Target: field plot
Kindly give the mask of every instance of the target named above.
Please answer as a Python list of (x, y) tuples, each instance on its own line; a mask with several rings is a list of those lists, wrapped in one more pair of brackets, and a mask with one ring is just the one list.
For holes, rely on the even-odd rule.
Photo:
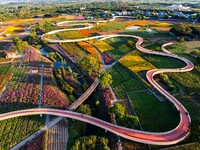
[(185, 63), (179, 60), (167, 57), (162, 56), (150, 55), (145, 54), (141, 54), (139, 55), (150, 63), (159, 68), (180, 68), (185, 66)]
[(78, 62), (85, 57), (88, 53), (81, 48), (78, 44), (74, 43), (63, 43), (59, 45), (66, 51), (64, 52), (66, 52)]
[(127, 23), (123, 22), (115, 21), (113, 22), (101, 23), (98, 25), (94, 26), (94, 28), (92, 28), (93, 30), (108, 31), (108, 32), (117, 31), (125, 29), (125, 24)]
[(150, 63), (141, 57), (140, 56), (141, 53), (138, 51), (134, 51), (132, 52), (128, 55), (119, 60), (120, 63), (124, 66), (129, 69), (141, 80), (147, 85), (149, 86), (150, 85), (146, 82), (145, 77), (141, 77), (141, 73), (146, 73), (148, 70), (155, 69), (155, 66), (154, 66)]
[(171, 104), (166, 101), (165, 102), (161, 102), (157, 99), (150, 93), (146, 91), (144, 92), (134, 92), (130, 94), (128, 94), (128, 96), (131, 102), (136, 113), (139, 118), (143, 128), (146, 131), (154, 131), (158, 132), (171, 130), (177, 126), (179, 122), (179, 114), (176, 110)]
[(41, 128), (44, 124), (44, 116), (41, 118), (38, 114), (37, 116), (33, 116), (23, 117), (14, 118), (2, 121), (0, 121), (0, 140), (1, 138), (0, 145), (0, 149), (4, 150), (8, 150), (9, 149), (21, 141), (35, 132)]
[(85, 37), (83, 36), (77, 31), (64, 31), (66, 32), (61, 32), (57, 33), (57, 36), (64, 39), (77, 39)]
[(126, 92), (129, 92), (141, 90), (145, 90), (145, 88), (129, 71), (120, 64), (115, 64), (109, 71), (109, 72), (112, 76), (113, 80), (112, 86), (116, 95), (118, 99), (122, 99), (126, 98)]
[(78, 30), (78, 31), (81, 35), (86, 37), (98, 35), (98, 32), (101, 32), (98, 30)]
[(47, 150), (63, 150), (67, 149), (68, 133), (68, 125), (67, 123), (64, 119), (62, 120), (49, 129), (48, 128), (47, 134), (48, 132), (47, 146)]
[(133, 38), (120, 38), (116, 37), (118, 38), (111, 38), (104, 41), (115, 49), (111, 50), (107, 50), (106, 53), (114, 59), (117, 59), (121, 57), (127, 53), (128, 52), (129, 52), (134, 49), (135, 46), (129, 46), (128, 42), (129, 44), (129, 42), (133, 43), (130, 45), (135, 45), (134, 42), (135, 40), (131, 39)]
[(93, 45), (99, 49), (102, 53), (106, 51), (113, 50), (114, 50), (114, 48), (105, 42), (100, 40), (100, 41), (95, 42)]

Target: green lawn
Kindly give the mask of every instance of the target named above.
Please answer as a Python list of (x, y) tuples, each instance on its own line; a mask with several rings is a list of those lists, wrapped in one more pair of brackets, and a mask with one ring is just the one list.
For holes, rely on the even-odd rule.
[(176, 59), (171, 58), (162, 56), (155, 55), (151, 55), (140, 53), (140, 56), (146, 60), (151, 63), (158, 68), (180, 68), (185, 66), (185, 63)]
[(135, 49), (134, 47), (130, 48), (127, 43), (129, 42), (127, 41), (133, 41), (135, 46), (135, 40), (132, 38), (123, 38), (118, 37), (114, 38), (111, 38), (104, 41), (115, 49), (106, 51), (106, 53), (110, 55), (113, 59), (117, 59), (124, 55), (128, 52)]
[(121, 65), (120, 64), (116, 64), (116, 65), (112, 67), (109, 71), (109, 72), (112, 76), (113, 80), (112, 86), (116, 95), (118, 99), (122, 99), (126, 97), (126, 92), (130, 92), (139, 90), (143, 90), (146, 88), (135, 78), (130, 71)]
[(179, 121), (179, 114), (171, 104), (167, 102), (161, 102), (156, 98), (148, 92), (136, 92), (128, 95), (128, 96), (137, 115), (138, 116), (144, 130), (147, 131), (152, 131), (157, 132), (166, 131), (170, 130), (174, 128), (178, 125)]

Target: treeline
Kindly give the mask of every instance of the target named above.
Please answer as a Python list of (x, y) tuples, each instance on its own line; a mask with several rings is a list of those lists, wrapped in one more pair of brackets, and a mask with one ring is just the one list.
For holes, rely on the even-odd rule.
[(184, 36), (188, 37), (192, 39), (196, 38), (200, 38), (200, 26), (192, 26), (184, 24), (178, 24), (176, 25), (170, 29), (170, 32), (176, 35), (177, 36)]
[(81, 150), (79, 149), (86, 150), (88, 149), (93, 150), (110, 150), (109, 145), (108, 147), (109, 140), (107, 138), (101, 137), (94, 135), (92, 136), (88, 136), (82, 137), (76, 140), (74, 144), (71, 149), (72, 150)]

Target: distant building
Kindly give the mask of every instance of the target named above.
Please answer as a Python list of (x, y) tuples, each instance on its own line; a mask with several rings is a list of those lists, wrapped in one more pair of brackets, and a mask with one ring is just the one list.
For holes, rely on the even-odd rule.
[(174, 4), (170, 6), (167, 6), (166, 8), (167, 10), (174, 11), (189, 11), (190, 9), (190, 7), (185, 7), (180, 4), (178, 5)]
[(80, 10), (86, 10), (86, 8), (84, 7), (80, 7)]

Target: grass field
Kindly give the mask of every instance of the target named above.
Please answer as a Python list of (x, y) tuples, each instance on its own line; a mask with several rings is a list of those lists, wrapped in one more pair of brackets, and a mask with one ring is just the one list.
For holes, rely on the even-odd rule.
[(95, 30), (108, 31), (108, 32), (113, 31), (126, 29), (125, 28), (126, 23), (125, 22), (113, 21), (114, 22), (100, 23), (99, 25), (93, 26), (95, 27), (91, 29)]
[(116, 65), (112, 67), (109, 71), (109, 72), (112, 76), (113, 80), (112, 86), (116, 95), (118, 99), (122, 99), (126, 98), (126, 92), (130, 92), (140, 90), (144, 90), (145, 88), (129, 71), (120, 64), (116, 64)]
[(145, 92), (136, 92), (129, 94), (128, 95), (129, 98), (137, 115), (139, 118), (143, 128), (146, 131), (154, 131), (158, 132), (163, 131), (167, 131), (174, 128), (178, 125), (179, 121), (179, 114), (171, 104), (167, 102), (161, 102), (148, 92), (147, 91)]

